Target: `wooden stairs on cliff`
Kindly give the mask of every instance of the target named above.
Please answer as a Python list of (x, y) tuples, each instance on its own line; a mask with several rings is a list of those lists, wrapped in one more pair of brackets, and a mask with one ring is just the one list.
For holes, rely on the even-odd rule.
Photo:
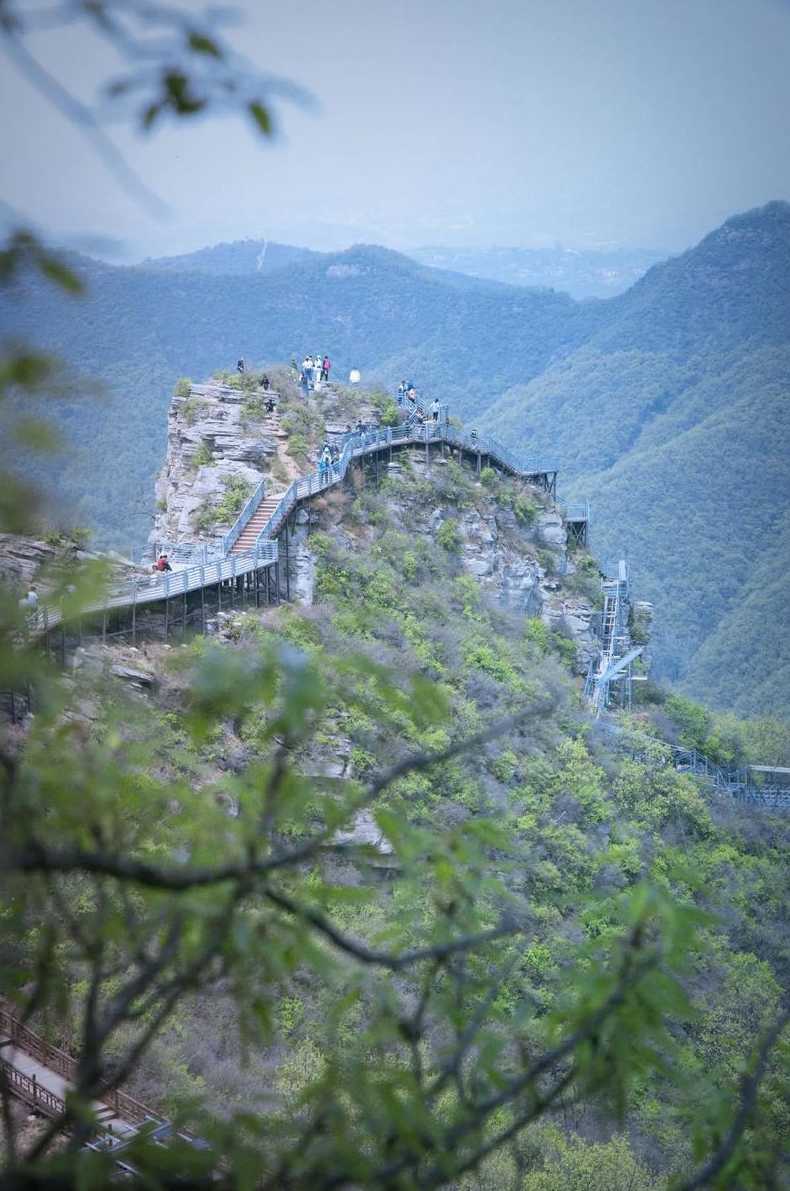
[(283, 492), (269, 494), (265, 497), (231, 548), (230, 554), (241, 554), (254, 549), (259, 535), (268, 522), (281, 501)]

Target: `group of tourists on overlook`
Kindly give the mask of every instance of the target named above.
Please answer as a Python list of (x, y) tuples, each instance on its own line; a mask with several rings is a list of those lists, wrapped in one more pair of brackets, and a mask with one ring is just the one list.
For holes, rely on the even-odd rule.
[[(424, 408), (419, 405), (417, 392), (413, 383), (402, 380), (397, 389), (397, 402), (400, 409), (406, 407), (408, 413), (413, 416), (421, 423), (425, 420)], [(433, 422), (438, 424), (441, 408), (438, 398), (434, 398), (429, 407), (428, 411)]]
[(318, 353), (314, 356), (304, 356), (300, 377), (300, 384), (308, 391), (313, 390), (318, 382), (328, 382), (331, 368), (331, 361), (327, 354)]

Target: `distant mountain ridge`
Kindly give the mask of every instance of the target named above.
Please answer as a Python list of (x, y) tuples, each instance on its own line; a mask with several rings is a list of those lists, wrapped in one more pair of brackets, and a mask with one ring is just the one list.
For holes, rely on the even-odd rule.
[(576, 298), (607, 298), (623, 292), (638, 280), (646, 271), (665, 257), (665, 253), (653, 250), (618, 248), (587, 250), (558, 247), (526, 248), (496, 246), (489, 248), (454, 248), (429, 246), (409, 251), (409, 255), (423, 264), (520, 286), (557, 289)]
[(177, 256), (150, 258), (135, 267), (147, 270), (164, 270), (178, 272), (196, 272), (212, 275), (228, 276), (255, 273), (267, 275), (277, 270), (319, 255), (309, 249), (266, 240), (246, 240), (222, 243)]
[[(788, 597), (787, 566), (776, 550), (790, 498), (787, 450), (790, 401), (790, 205), (774, 203), (728, 221), (693, 250), (654, 267), (624, 294), (606, 300), (577, 302), (563, 293), (510, 286), (425, 266), (391, 250), (361, 245), (340, 253), (303, 255), (265, 273), (251, 269), (256, 241), (198, 252), (199, 267), (185, 269), (182, 258), (123, 269), (79, 258), (89, 293), (81, 302), (67, 301), (40, 279), (28, 278), (3, 316), (5, 331), (48, 346), (84, 372), (104, 378), (112, 394), (103, 404), (69, 401), (51, 406), (70, 439), (84, 453), (56, 466), (60, 495), (78, 506), (80, 519), (100, 526), (104, 542), (145, 537), (155, 475), (162, 459), (168, 398), (178, 375), (202, 377), (242, 356), (257, 364), (328, 350), (339, 376), (358, 366), (366, 379), (394, 385), (403, 377), (450, 402), (451, 411), (559, 466), (564, 493), (592, 494), (594, 547), (601, 557), (629, 554), (641, 594), (656, 601), (656, 670), (684, 682), (694, 693), (743, 710), (790, 710), (790, 657), (780, 629)], [(750, 607), (763, 620), (764, 632), (743, 628)], [(235, 273), (213, 271), (229, 268), (227, 248), (239, 267)]]
[[(450, 248), (438, 246), (413, 249), (403, 254), (420, 265), (451, 274), (523, 288), (554, 289), (576, 298), (610, 297), (626, 290), (654, 264), (664, 259), (665, 254), (657, 251), (634, 249), (578, 250), (559, 247), (535, 249), (498, 247), (486, 248)], [(267, 274), (296, 263), (336, 254), (325, 253), (263, 239), (247, 239), (228, 243), (222, 243), (177, 256), (148, 258), (135, 267), (143, 269), (202, 273), (217, 276)]]

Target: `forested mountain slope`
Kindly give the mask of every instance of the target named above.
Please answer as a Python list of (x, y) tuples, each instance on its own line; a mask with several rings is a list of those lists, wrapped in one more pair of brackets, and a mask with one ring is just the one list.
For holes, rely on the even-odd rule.
[[(693, 1191), (697, 1171), (722, 1151), (717, 1189), (784, 1187), (790, 1039), (779, 1035), (787, 976), (787, 814), (738, 803), (673, 765), (668, 739), (738, 762), (787, 759), (770, 723), (745, 725), (653, 690), (650, 705), (593, 719), (581, 698), (585, 630), (599, 587), (595, 557), (568, 544), (545, 492), (467, 461), (427, 455), (421, 447), (398, 451), (381, 467), (353, 466), (344, 485), (318, 492), (283, 544), (278, 583), (290, 567), (290, 602), (222, 606), (202, 635), (181, 634), (158, 618), (129, 638), (74, 633), (74, 665), (51, 667), (14, 627), (14, 651), (50, 693), (21, 724), (0, 725), (8, 765), (0, 766), (0, 892), (4, 907), (0, 986), (23, 1020), (75, 1052), (80, 1081), (73, 1099), (88, 1118), (98, 1082), (121, 1070), (124, 1090), (175, 1123), (164, 1148), (133, 1141), (123, 1153), (133, 1191), (157, 1185), (277, 1188), (448, 1188), (465, 1191)], [(360, 386), (303, 398), (288, 384), (282, 453), (261, 462), (267, 479), (320, 443), (326, 422), (369, 417), (378, 398)], [(47, 1150), (45, 1139), (13, 1186), (114, 1186), (109, 1165), (76, 1146)], [(202, 477), (176, 454), (181, 483), (165, 488), (169, 516), (179, 513), (189, 481), (202, 494)], [(184, 397), (173, 404), (172, 435), (188, 426)], [(761, 1074), (746, 1081), (765, 1036)], [(737, 1109), (751, 1086), (755, 1099), (747, 1117)], [(204, 1142), (180, 1146), (186, 1128)], [(96, 1034), (83, 1022), (111, 1023)]]
[(486, 412), (485, 426), (504, 438), (554, 452), (567, 489), (593, 498), (595, 549), (605, 556), (628, 553), (640, 592), (657, 603), (655, 651), (659, 673), (682, 679), (695, 695), (744, 710), (790, 709), (787, 644), (780, 629), (788, 608), (786, 512), (790, 503), (789, 417), (790, 381), (790, 205), (776, 203), (730, 220), (689, 253), (656, 267), (627, 294), (608, 303), (608, 319), (580, 348), (555, 361), (540, 377), (509, 392)]

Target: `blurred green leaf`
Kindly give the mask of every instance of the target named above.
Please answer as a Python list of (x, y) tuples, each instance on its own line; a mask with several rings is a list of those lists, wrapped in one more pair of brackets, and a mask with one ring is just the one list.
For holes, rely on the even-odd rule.
[(84, 290), (83, 282), (74, 272), (54, 256), (47, 254), (42, 254), (39, 258), (39, 267), (42, 274), (54, 282), (61, 288), (72, 294), (81, 294)]
[(16, 422), (13, 428), (14, 437), (20, 445), (41, 452), (54, 452), (60, 445), (61, 441), (60, 436), (52, 425), (39, 419), (23, 419)]
[(216, 41), (202, 33), (192, 31), (188, 37), (188, 44), (190, 49), (195, 52), (208, 55), (219, 59), (222, 57), (222, 53)]
[(248, 109), (253, 118), (258, 129), (266, 136), (271, 136), (273, 131), (272, 119), (269, 110), (259, 101), (253, 101), (248, 105)]

